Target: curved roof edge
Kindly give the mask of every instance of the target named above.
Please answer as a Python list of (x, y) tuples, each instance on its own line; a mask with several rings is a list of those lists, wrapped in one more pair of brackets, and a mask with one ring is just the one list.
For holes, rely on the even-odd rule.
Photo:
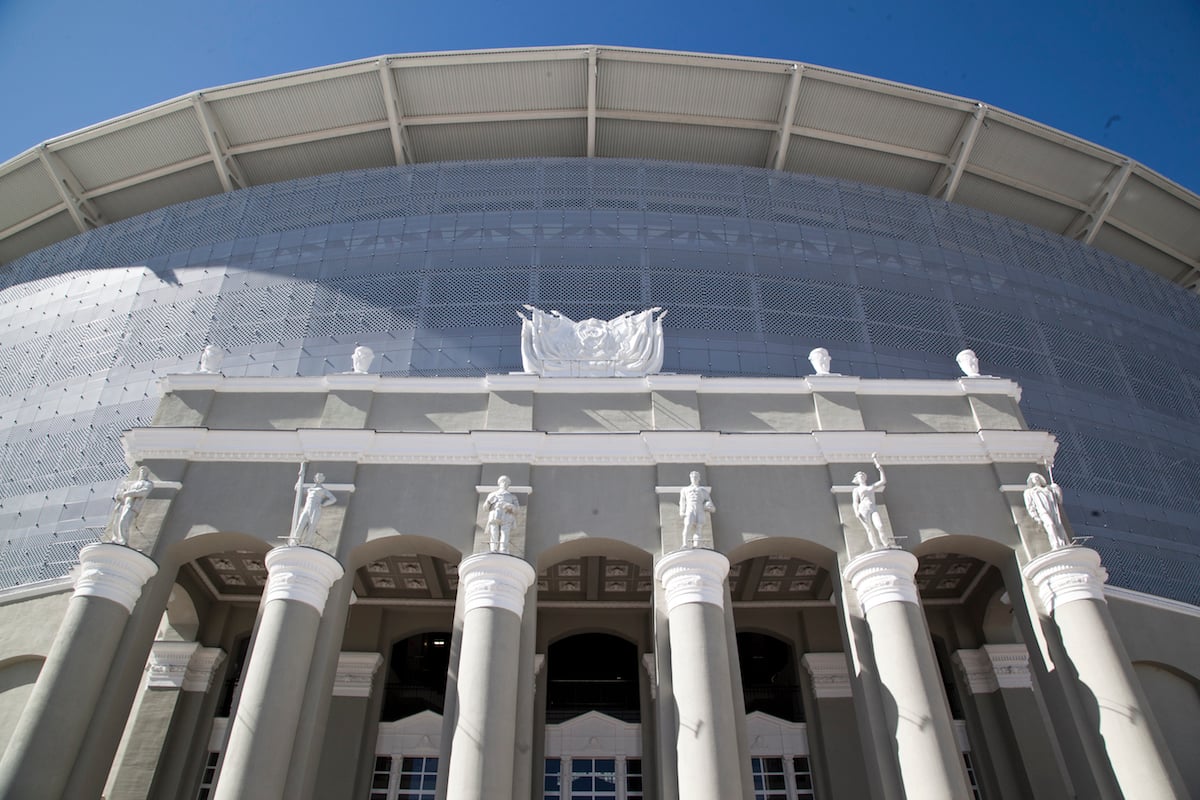
[(1200, 293), (1200, 196), (1122, 155), (1009, 112), (956, 96), (808, 64), (781, 60), (602, 46), (578, 46), (388, 55), (201, 90), (46, 141), (0, 165), (0, 262), (6, 262), (86, 230), (169, 205), (244, 187), (353, 169), (426, 162), (552, 156), (652, 158), (755, 166), (848, 179), (920, 193), (1012, 217), (1100, 248)]

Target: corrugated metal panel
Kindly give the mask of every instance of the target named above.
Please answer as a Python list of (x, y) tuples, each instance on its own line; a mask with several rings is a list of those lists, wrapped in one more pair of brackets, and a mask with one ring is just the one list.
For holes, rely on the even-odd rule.
[(56, 191), (52, 180), (40, 161), (35, 160), (4, 176), (0, 184), (3, 200), (0, 204), (0, 230), (36, 215), (60, 203), (61, 199)]
[(1087, 154), (1026, 132), (989, 117), (979, 131), (969, 162), (1037, 186), (1050, 189), (1057, 193), (1090, 205), (1114, 166)]
[(597, 154), (606, 157), (628, 157), (634, 154), (641, 158), (762, 166), (767, 158), (771, 139), (771, 132), (708, 126), (657, 123), (627, 120), (602, 120), (597, 121)]
[(761, 72), (621, 61), (603, 61), (598, 72), (597, 96), (599, 108), (657, 112), (771, 121), (777, 121), (783, 106), (790, 75), (782, 71), (777, 75)]
[(357, 74), (300, 84), (211, 101), (211, 107), (223, 125), (232, 146), (372, 121), (386, 120), (387, 112), (384, 105), (382, 81), (378, 72)]
[(205, 164), (115, 192), (97, 197), (93, 200), (103, 215), (111, 222), (177, 203), (221, 193), (222, 189), (213, 166)]
[(326, 174), (348, 170), (394, 165), (395, 159), (389, 133), (385, 130), (347, 136), (243, 154), (237, 158), (249, 180), (255, 184), (276, 182), (306, 176)]
[(540, 156), (584, 156), (586, 149), (586, 122), (582, 119), (558, 119), (552, 120), (516, 121), (485, 123), (420, 126), (409, 129), (409, 137), (418, 158), (424, 161), (501, 159)]
[(1079, 212), (1055, 202), (966, 172), (960, 182), (954, 201), (1024, 221), (1061, 234), (1078, 217)]
[(1200, 223), (1196, 220), (1200, 209), (1164, 191), (1136, 174), (1131, 174), (1128, 179), (1113, 208), (1110, 213), (1111, 217), (1146, 232), (1155, 239), (1169, 243), (1180, 252), (1200, 258)]
[(785, 169), (792, 172), (845, 178), (920, 193), (926, 193), (937, 172), (937, 164), (838, 143), (803, 137), (793, 137), (788, 153)]
[(153, 117), (109, 135), (84, 140), (55, 151), (85, 188), (94, 189), (138, 174), (181, 162), (208, 152), (196, 113), (190, 108), (162, 116)]
[(536, 110), (574, 108), (585, 108), (587, 95), (586, 60), (545, 61), (447, 66), (434, 68), (414, 67), (395, 70), (402, 113), (406, 116), (458, 113), (476, 113), (501, 110)]
[(0, 264), (5, 264), (25, 254), (78, 234), (79, 230), (68, 213), (63, 211), (33, 226), (0, 240)]
[(1093, 242), (1095, 246), (1133, 263), (1141, 265), (1170, 280), (1176, 280), (1190, 272), (1187, 265), (1138, 239), (1110, 226), (1104, 225)]
[(937, 153), (947, 153), (956, 139), (965, 117), (962, 111), (915, 100), (821, 80), (806, 74), (801, 80), (795, 124)]

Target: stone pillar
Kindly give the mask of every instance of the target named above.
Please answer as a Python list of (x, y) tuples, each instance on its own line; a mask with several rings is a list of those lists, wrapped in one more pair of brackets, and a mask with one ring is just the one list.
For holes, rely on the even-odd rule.
[(0, 797), (53, 799), (61, 797), (98, 701), (104, 691), (114, 656), (130, 614), (146, 582), (157, 572), (157, 566), (150, 558), (124, 545), (92, 544), (80, 550), (80, 571), (63, 621), (0, 764)]
[(664, 586), (667, 608), (671, 679), (677, 714), (674, 736), (677, 751), (679, 797), (689, 800), (732, 800), (743, 797), (742, 772), (739, 760), (738, 735), (724, 609), (725, 581), (730, 565), (724, 555), (708, 549), (686, 549), (664, 556), (655, 567), (655, 578)]
[(447, 796), (456, 800), (511, 800), (513, 789), (518, 687), (519, 681), (532, 682), (533, 674), (520, 675), (522, 630), (521, 625), (527, 591), (537, 578), (534, 569), (522, 559), (501, 553), (480, 553), (463, 560), (459, 566), (459, 591), (463, 593), (463, 629), (457, 681), (457, 710), (448, 765)]
[[(318, 768), (313, 795), (320, 798), (350, 797), (355, 795), (353, 788), (364, 760), (363, 752), (368, 742), (362, 733), (368, 726), (373, 710), (378, 718), (378, 704), (377, 675), (384, 658), (377, 652), (340, 652), (338, 660), (327, 722), (320, 737), (324, 745), (320, 751)], [(337, 730), (345, 733), (336, 737), (324, 737), (324, 730)]]
[[(1187, 798), (1181, 777), (1167, 749), (1109, 613), (1102, 589), (1107, 576), (1098, 553), (1086, 547), (1066, 547), (1041, 555), (1025, 565), (1021, 571), (1036, 593), (1040, 613), (1053, 622), (1062, 653), (1051, 652), (1054, 660), (1065, 659), (1054, 671), (1066, 680), (1077, 679), (1076, 692), (1084, 712), (1076, 721), (1081, 737), (1091, 740), (1091, 747), (1085, 747), (1090, 757), (1105, 762), (1091, 765), (1103, 792), (1118, 797)], [(1115, 786), (1102, 786), (1110, 775)]]
[(886, 718), (906, 796), (926, 800), (956, 800), (970, 796), (965, 770), (954, 732), (953, 725), (914, 580), (918, 559), (903, 549), (874, 550), (851, 560), (843, 570), (844, 578), (854, 589), (869, 627), (876, 671), (882, 685)]
[(265, 559), (269, 575), (250, 655), (244, 670), (242, 688), (214, 792), (215, 800), (269, 800), (283, 797), (318, 629), (331, 585), (344, 575), (342, 565), (332, 556), (317, 549), (301, 546), (280, 546), (270, 551)]
[(846, 653), (839, 652), (813, 652), (802, 655), (801, 664), (809, 675), (814, 708), (807, 717), (809, 725), (810, 758), (818, 764), (813, 776), (822, 790), (819, 795), (835, 797), (870, 797), (870, 789), (866, 778), (867, 770), (858, 733)]
[[(215, 647), (197, 647), (188, 662), (182, 677), (175, 673), (171, 674), (171, 686), (178, 684), (179, 693), (169, 730), (159, 745), (161, 753), (146, 797), (154, 798), (174, 798), (187, 795), (191, 777), (187, 767), (194, 759), (198, 731), (207, 730), (217, 698), (210, 694), (214, 681), (226, 659), (225, 651)], [(147, 686), (157, 686), (160, 679), (152, 677)], [(113, 791), (106, 794), (115, 798), (124, 796)], [(178, 644), (162, 642), (155, 645)], [(154, 676), (155, 670), (151, 667), (150, 674)]]

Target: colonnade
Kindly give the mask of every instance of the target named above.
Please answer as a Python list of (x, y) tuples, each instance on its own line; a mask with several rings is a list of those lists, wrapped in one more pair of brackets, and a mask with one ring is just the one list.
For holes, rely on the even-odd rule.
[[(847, 654), (807, 653), (802, 660), (818, 704), (869, 703), (850, 686), (869, 679), (881, 700), (876, 718), (887, 728), (865, 750), (880, 774), (899, 777), (880, 791), (887, 798), (969, 798), (968, 782), (915, 582), (918, 559), (902, 549), (868, 551), (842, 564), (839, 603), (862, 623), (868, 648)], [(1029, 651), (1039, 681), (1050, 681), (1080, 709), (1072, 719), (1055, 721), (1058, 736), (1078, 735), (1097, 775), (1095, 781), (1100, 797), (1186, 797), (1103, 600), (1103, 570), (1095, 551), (1069, 546), (1027, 562), (1015, 590), (1032, 598), (1027, 625), (1046, 641)], [(727, 579), (729, 560), (716, 550), (693, 548), (666, 554), (654, 565), (660, 621), (655, 727), (659, 792), (660, 800), (726, 800), (753, 797)], [(448, 690), (439, 798), (505, 800), (538, 786), (536, 764), (520, 769), (521, 720), (526, 720), (535, 676), (522, 621), (536, 597), (534, 568), (518, 556), (481, 552), (461, 562), (452, 681)], [(332, 588), (344, 575), (336, 558), (310, 547), (280, 546), (265, 558), (269, 574), (253, 644), (213, 794), (218, 799), (313, 797), (313, 779), (296, 788), (297, 754), (319, 761), (320, 735), (309, 749), (296, 736), (314, 692), (309, 675)], [(62, 798), (81, 748), (131, 612), (158, 568), (149, 558), (125, 546), (102, 543), (81, 552), (82, 569), (66, 617), (0, 766), (0, 797)], [(156, 649), (159, 678), (185, 691), (207, 691), (221, 653), (194, 646)], [(177, 770), (197, 769), (196, 743), (164, 742), (160, 756)], [(960, 668), (977, 675), (990, 654), (959, 657)], [(201, 714), (199, 701), (177, 701), (174, 713)], [(103, 786), (87, 787), (98, 798)]]

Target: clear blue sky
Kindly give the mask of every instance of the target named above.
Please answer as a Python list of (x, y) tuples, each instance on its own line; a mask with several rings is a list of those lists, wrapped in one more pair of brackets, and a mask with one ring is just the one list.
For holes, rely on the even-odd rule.
[(833, 67), (952, 93), (1018, 113), (1135, 158), (1194, 191), (1200, 191), (1200, 2), (1196, 0), (1145, 0), (1139, 4), (1109, 0), (1014, 0), (999, 2), (840, 0), (822, 3), (782, 0), (568, 3), (539, 0), (476, 0), (460, 2), (266, 0), (262, 2), (147, 0), (0, 0), (0, 162), (46, 139), (194, 90), (293, 70), (390, 53), (567, 44), (619, 45), (782, 58)]

